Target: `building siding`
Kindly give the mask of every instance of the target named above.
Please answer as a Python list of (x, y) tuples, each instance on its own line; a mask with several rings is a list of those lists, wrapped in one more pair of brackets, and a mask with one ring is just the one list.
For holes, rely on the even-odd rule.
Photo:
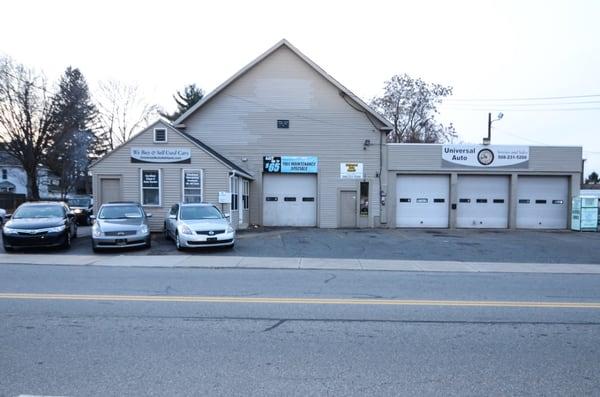
[[(317, 221), (319, 227), (333, 228), (338, 226), (337, 188), (358, 189), (358, 181), (340, 179), (340, 162), (360, 162), (364, 164), (365, 179), (371, 183), (371, 192), (379, 192), (378, 178), (379, 168), (379, 142), (382, 135), (371, 123), (364, 113), (353, 108), (340, 95), (338, 89), (284, 45), (230, 85), (185, 120), (186, 132), (198, 138), (255, 176), (250, 193), (250, 223), (262, 224), (262, 167), (263, 155), (315, 156), (319, 158), (318, 175), (318, 186)], [(369, 226), (373, 226), (379, 216), (379, 197), (370, 197)], [(290, 129), (277, 129), (277, 119), (286, 119), (290, 121)], [(367, 138), (373, 145), (363, 149), (363, 144)]]
[[(99, 192), (100, 185), (99, 181), (100, 177), (112, 175), (120, 175), (122, 191), (121, 196), (122, 200), (141, 202), (140, 189), (140, 169), (160, 169), (162, 181), (161, 198), (161, 206), (144, 206), (145, 210), (153, 215), (150, 221), (151, 230), (155, 232), (162, 231), (166, 214), (172, 205), (182, 200), (182, 169), (203, 169), (203, 201), (207, 202), (218, 203), (218, 191), (230, 191), (228, 185), (230, 169), (212, 156), (176, 132), (169, 128), (167, 144), (153, 144), (153, 128), (144, 131), (125, 144), (116, 149), (109, 155), (92, 167), (94, 192)], [(191, 164), (131, 163), (130, 158), (130, 148), (135, 146), (174, 147), (183, 147), (191, 149)], [(95, 200), (95, 213), (97, 213), (99, 201)], [(224, 208), (226, 214), (229, 210), (227, 204)]]

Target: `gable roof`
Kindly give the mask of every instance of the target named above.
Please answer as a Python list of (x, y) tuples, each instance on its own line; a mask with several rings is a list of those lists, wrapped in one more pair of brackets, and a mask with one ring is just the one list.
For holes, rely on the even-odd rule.
[(378, 129), (385, 131), (393, 130), (393, 126), (382, 116), (340, 83), (285, 39), (283, 39), (276, 44), (264, 53), (244, 67), (218, 87), (204, 97), (187, 111), (174, 121), (173, 125), (178, 126), (196, 111), (230, 85), (280, 48), (285, 46), (306, 63), (320, 75), (337, 88), (341, 93), (345, 95), (362, 108), (369, 119), (372, 117), (383, 125)]
[(173, 125), (165, 119), (160, 118), (141, 131), (124, 143), (91, 164), (89, 168), (91, 169), (120, 149), (126, 144), (142, 134), (154, 128), (159, 124), (167, 128), (171, 131), (178, 134), (213, 157), (220, 162), (238, 173), (245, 178), (254, 180), (253, 176), (230, 160), (199, 140), (184, 132), (173, 127)]

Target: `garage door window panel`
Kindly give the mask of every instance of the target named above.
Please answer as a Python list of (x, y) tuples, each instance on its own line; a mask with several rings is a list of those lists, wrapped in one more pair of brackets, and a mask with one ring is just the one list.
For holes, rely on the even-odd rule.
[(161, 206), (161, 183), (162, 185), (161, 170), (159, 169), (149, 170), (143, 169), (140, 173), (140, 181), (142, 201), (142, 205), (147, 206)]

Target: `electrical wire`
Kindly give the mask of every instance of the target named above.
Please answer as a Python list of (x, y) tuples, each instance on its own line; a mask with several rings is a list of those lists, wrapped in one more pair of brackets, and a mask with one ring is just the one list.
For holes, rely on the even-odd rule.
[(448, 98), (447, 101), (473, 102), (498, 102), (521, 101), (534, 101), (549, 100), (566, 99), (589, 98), (600, 98), (600, 94), (591, 94), (587, 95), (582, 95), (560, 96), (534, 97), (500, 98)]

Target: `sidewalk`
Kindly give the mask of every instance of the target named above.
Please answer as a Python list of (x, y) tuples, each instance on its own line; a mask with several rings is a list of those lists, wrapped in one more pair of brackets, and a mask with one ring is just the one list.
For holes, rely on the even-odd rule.
[(600, 274), (600, 265), (588, 264), (521, 263), (477, 262), (392, 260), (311, 258), (210, 256), (186, 255), (145, 256), (121, 255), (57, 255), (21, 254), (0, 254), (0, 266), (4, 264), (79, 266), (136, 267), (181, 268), (246, 268), (342, 270), (385, 271), (435, 272), (478, 272), (523, 273), (580, 274)]

